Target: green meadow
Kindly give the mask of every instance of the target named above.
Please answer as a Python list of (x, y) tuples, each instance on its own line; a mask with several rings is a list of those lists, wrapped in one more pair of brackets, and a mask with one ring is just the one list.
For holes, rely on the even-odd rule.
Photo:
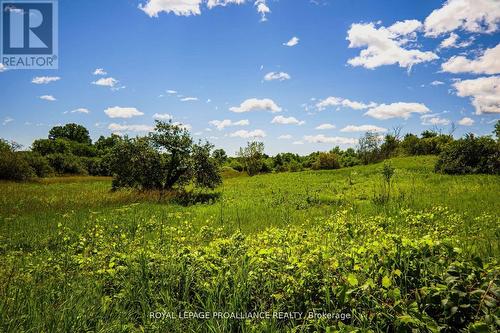
[[(103, 177), (59, 177), (24, 183), (0, 182), (0, 332), (280, 332), (372, 331), (395, 332), (489, 332), (500, 328), (498, 276), (500, 251), (500, 176), (486, 175), (451, 176), (434, 173), (435, 156), (390, 159), (395, 172), (389, 193), (382, 177), (382, 163), (336, 170), (267, 174), (250, 177), (234, 172), (225, 174), (223, 185), (212, 192), (199, 192), (184, 201), (167, 197), (160, 200), (155, 193), (140, 193), (130, 190), (111, 191), (111, 179)], [(213, 313), (246, 313), (246, 318), (227, 318)], [(210, 312), (209, 318), (182, 318), (201, 312)], [(300, 318), (279, 317), (278, 313), (303, 313)], [(269, 313), (271, 318), (252, 318), (248, 313)]]

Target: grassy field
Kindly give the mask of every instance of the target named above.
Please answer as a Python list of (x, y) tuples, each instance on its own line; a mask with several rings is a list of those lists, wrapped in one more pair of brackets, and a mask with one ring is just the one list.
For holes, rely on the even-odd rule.
[[(110, 178), (72, 177), (43, 180), (37, 183), (0, 183), (0, 330), (7, 332), (108, 332), (141, 331), (175, 332), (352, 331), (356, 328), (377, 331), (435, 331), (456, 332), (463, 330), (485, 332), (499, 328), (498, 258), (500, 254), (500, 176), (450, 176), (433, 173), (434, 156), (391, 159), (396, 170), (389, 202), (380, 201), (383, 187), (381, 164), (336, 170), (272, 174), (250, 177), (227, 177), (217, 192), (200, 194), (198, 203), (189, 205), (167, 201), (159, 202), (156, 195), (129, 191), (110, 192)], [(272, 318), (217, 318), (213, 313), (244, 313), (270, 313)], [(210, 318), (178, 318), (185, 311), (191, 315), (206, 311), (211, 313)], [(302, 312), (301, 318), (280, 318), (279, 313)], [(340, 314), (350, 317), (339, 319)]]

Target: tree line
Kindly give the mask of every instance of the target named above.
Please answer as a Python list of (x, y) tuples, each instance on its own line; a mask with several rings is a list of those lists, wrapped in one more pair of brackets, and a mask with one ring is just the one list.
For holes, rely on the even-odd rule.
[(52, 127), (46, 139), (35, 140), (29, 150), (22, 150), (20, 145), (0, 139), (0, 179), (23, 181), (34, 178), (73, 174), (74, 175), (113, 176), (113, 188), (129, 187), (145, 190), (159, 190), (163, 192), (189, 184), (203, 188), (214, 188), (221, 183), (221, 172), (245, 172), (252, 176), (260, 173), (279, 172), (295, 172), (305, 170), (326, 170), (375, 163), (397, 156), (439, 155), (435, 171), (450, 174), (466, 174), (473, 173), (500, 174), (500, 121), (496, 122), (492, 136), (477, 136), (471, 133), (455, 140), (451, 134), (442, 134), (435, 131), (425, 131), (418, 135), (408, 133), (401, 137), (398, 130), (384, 136), (370, 132), (361, 137), (356, 148), (341, 149), (337, 147), (325, 152), (316, 152), (303, 156), (292, 153), (281, 153), (274, 156), (266, 155), (263, 142), (250, 142), (238, 151), (236, 157), (228, 157), (224, 149), (216, 149), (208, 142), (195, 142), (188, 130), (179, 127), (170, 122), (157, 121), (154, 131), (145, 136), (132, 138), (118, 135), (101, 136), (93, 143), (86, 127), (74, 123)]

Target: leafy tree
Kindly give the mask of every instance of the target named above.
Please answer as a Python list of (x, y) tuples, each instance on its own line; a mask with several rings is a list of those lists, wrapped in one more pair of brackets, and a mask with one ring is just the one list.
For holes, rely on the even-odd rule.
[(436, 171), (451, 174), (476, 174), (480, 173), (491, 174), (500, 174), (500, 146), (490, 137), (476, 137), (472, 134), (467, 134), (465, 138), (449, 143), (440, 155), (435, 167)]
[(16, 151), (20, 146), (12, 141), (12, 143), (5, 141), (7, 140), (0, 139), (0, 179), (8, 180), (23, 181), (36, 176), (34, 171), (20, 153)]
[(363, 137), (359, 139), (358, 148), (358, 155), (360, 159), (363, 164), (367, 164), (374, 163), (380, 161), (382, 157), (380, 149), (380, 143), (381, 141), (377, 133), (371, 132), (367, 132)]
[(68, 140), (85, 144), (91, 144), (91, 139), (88, 131), (84, 126), (72, 123), (61, 126), (56, 126), (52, 128), (49, 132), (49, 139), (53, 140), (63, 138)]
[(389, 158), (395, 156), (398, 148), (399, 146), (399, 142), (395, 135), (388, 134), (384, 137), (384, 141), (380, 147), (383, 158)]
[(217, 149), (213, 151), (212, 156), (216, 161), (219, 165), (221, 165), (225, 164), (228, 159), (228, 157), (226, 153), (223, 149)]
[(497, 138), (498, 141), (500, 141), (500, 120), (497, 120), (496, 124), (495, 124), (493, 133), (494, 133)]
[(332, 152), (324, 153), (326, 152), (322, 152), (317, 156), (317, 160), (313, 163), (312, 168), (312, 169), (317, 170), (327, 170), (336, 169), (340, 168), (340, 164), (338, 155), (336, 153)]
[(168, 122), (157, 121), (155, 131), (148, 136), (131, 139), (127, 138), (120, 140), (112, 150), (110, 163), (113, 176), (113, 190), (122, 187), (130, 187), (145, 190), (159, 190), (161, 196), (166, 191), (176, 187), (181, 188), (192, 180), (198, 187), (215, 188), (221, 181), (219, 166), (210, 156), (213, 146), (209, 144), (199, 145), (194, 144), (189, 132), (185, 129)]
[[(219, 167), (221, 162), (216, 159), (210, 157), (210, 153), (214, 146), (207, 142), (205, 144), (201, 144), (193, 145), (192, 157), (193, 163), (193, 168), (195, 184), (200, 187), (203, 187), (213, 189), (222, 183)], [(224, 152), (222, 149), (219, 149), (219, 153)], [(222, 155), (216, 154), (220, 157)]]
[(264, 143), (260, 142), (248, 142), (246, 147), (240, 149), (237, 155), (241, 158), (248, 175), (253, 176), (259, 173), (262, 168), (263, 164), (264, 150)]
[(95, 141), (94, 145), (99, 155), (104, 155), (110, 152), (122, 139), (120, 136), (115, 134), (112, 134), (108, 137), (100, 136), (96, 142)]
[(47, 139), (37, 139), (32, 144), (32, 151), (44, 156), (57, 153), (60, 154), (67, 154), (71, 153), (71, 149), (70, 145), (68, 141), (63, 139), (53, 139), (55, 140)]

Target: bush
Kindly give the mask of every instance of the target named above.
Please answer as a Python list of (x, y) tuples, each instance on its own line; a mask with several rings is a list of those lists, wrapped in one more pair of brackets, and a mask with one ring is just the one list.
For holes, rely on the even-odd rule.
[(56, 173), (61, 174), (87, 174), (86, 170), (81, 160), (77, 157), (73, 155), (69, 154), (64, 154), (57, 153), (53, 154), (47, 155), (47, 158), (51, 167), (55, 170)]
[(450, 174), (500, 174), (500, 144), (489, 137), (482, 137), (476, 138), (473, 134), (469, 134), (464, 138), (453, 142), (447, 145), (440, 155), (435, 167), (435, 171)]
[(331, 152), (329, 153), (320, 152), (316, 160), (312, 165), (312, 169), (315, 170), (324, 170), (339, 169), (340, 165), (339, 160), (337, 154)]
[(54, 169), (50, 166), (49, 162), (46, 158), (42, 156), (37, 153), (31, 152), (22, 152), (22, 157), (28, 164), (33, 170), (36, 176), (42, 178), (52, 176), (54, 173)]
[(22, 181), (26, 180), (35, 176), (35, 173), (28, 163), (19, 152), (16, 152), (17, 145), (14, 143), (10, 143), (0, 138), (0, 179), (7, 180)]

